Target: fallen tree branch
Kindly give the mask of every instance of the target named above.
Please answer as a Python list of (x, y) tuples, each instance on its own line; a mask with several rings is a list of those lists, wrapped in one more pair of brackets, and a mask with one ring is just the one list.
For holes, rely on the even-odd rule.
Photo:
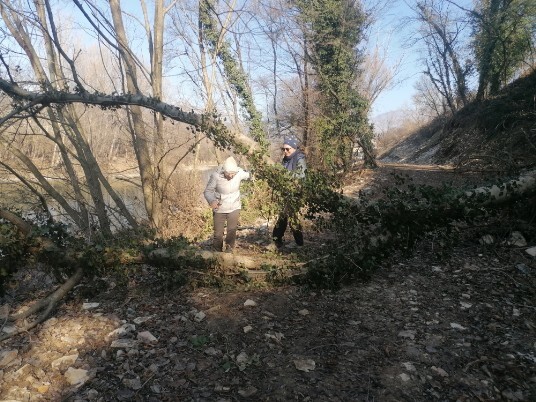
[(43, 312), (35, 320), (14, 332), (6, 335), (0, 336), (0, 342), (12, 337), (28, 331), (46, 320), (52, 311), (63, 297), (78, 284), (84, 275), (84, 271), (82, 268), (78, 268), (74, 274), (63, 284), (50, 295), (44, 299), (35, 303), (32, 307), (24, 312), (11, 317), (17, 319), (25, 318), (34, 313), (44, 308)]
[(483, 205), (500, 204), (511, 200), (517, 197), (536, 191), (536, 170), (532, 170), (527, 172), (515, 179), (510, 180), (499, 185), (495, 185), (479, 187), (473, 190), (467, 191), (460, 197), (459, 202), (463, 204), (464, 203), (471, 200), (477, 200)]

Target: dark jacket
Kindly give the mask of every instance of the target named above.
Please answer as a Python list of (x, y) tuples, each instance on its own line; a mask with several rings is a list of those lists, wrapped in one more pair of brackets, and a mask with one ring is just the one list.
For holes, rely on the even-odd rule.
[(293, 172), (294, 176), (298, 178), (304, 178), (306, 170), (306, 161), (305, 156), (300, 150), (296, 150), (293, 154), (287, 157), (285, 156), (282, 161), (282, 165), (289, 171)]

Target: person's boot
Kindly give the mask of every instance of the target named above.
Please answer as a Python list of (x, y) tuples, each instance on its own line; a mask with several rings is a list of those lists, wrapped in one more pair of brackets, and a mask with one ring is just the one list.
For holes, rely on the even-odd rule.
[(297, 245), (301, 247), (302, 246), (304, 245), (303, 233), (300, 231), (294, 231), (293, 234), (294, 239)]
[(232, 254), (234, 253), (234, 247), (230, 245), (227, 245), (225, 249), (225, 253), (229, 253)]

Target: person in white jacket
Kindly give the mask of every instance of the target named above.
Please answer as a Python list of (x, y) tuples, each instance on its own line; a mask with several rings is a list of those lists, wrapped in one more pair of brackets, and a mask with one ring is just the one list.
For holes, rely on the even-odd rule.
[(227, 230), (225, 238), (226, 247), (224, 251), (232, 253), (234, 249), (236, 240), (236, 232), (241, 209), (240, 188), (241, 180), (250, 179), (250, 173), (237, 166), (237, 163), (233, 157), (229, 157), (224, 161), (223, 165), (219, 167), (211, 174), (204, 192), (205, 199), (213, 210), (214, 230), (213, 245), (213, 249), (220, 252), (223, 251), (223, 241), (225, 224), (227, 223)]

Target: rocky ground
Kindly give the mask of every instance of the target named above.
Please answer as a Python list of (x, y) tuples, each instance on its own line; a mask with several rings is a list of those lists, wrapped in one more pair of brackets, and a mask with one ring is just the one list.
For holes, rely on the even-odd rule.
[[(494, 238), (484, 229), (466, 232), (448, 254), (437, 256), (433, 237), (423, 239), (411, 257), (392, 255), (367, 283), (357, 283), (338, 291), (316, 290), (291, 286), (272, 287), (253, 282), (239, 290), (206, 288), (165, 290), (156, 269), (145, 265), (124, 273), (124, 284), (107, 277), (100, 291), (89, 296), (80, 287), (42, 326), (0, 344), (0, 400), (19, 401), (352, 401), (536, 401), (536, 263), (534, 239), (522, 232), (514, 238)], [(33, 273), (24, 294), (14, 289), (4, 298), (0, 324), (9, 311), (23, 309), (29, 293), (36, 297), (50, 279), (46, 276), (36, 277)], [(391, 171), (398, 168), (391, 166), (355, 177), (347, 192), (370, 191), (389, 183)], [(409, 174), (418, 182), (448, 180), (460, 182), (462, 177), (449, 170), (403, 168)], [(243, 251), (259, 250), (242, 238)], [(311, 234), (302, 253), (316, 246)], [(283, 253), (289, 257), (296, 251), (288, 247)], [(8, 332), (13, 329), (5, 324), (1, 330)]]

